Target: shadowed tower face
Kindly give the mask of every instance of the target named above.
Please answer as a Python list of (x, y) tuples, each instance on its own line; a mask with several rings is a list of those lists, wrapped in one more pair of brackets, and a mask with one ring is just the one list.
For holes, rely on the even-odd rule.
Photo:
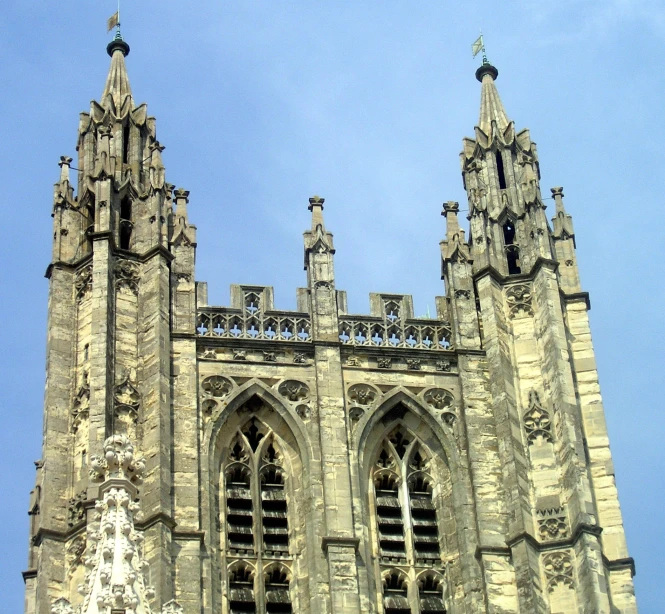
[(79, 121), (77, 179), (70, 179), (71, 158), (60, 158), (61, 176), (55, 186), (53, 256), (47, 273), (50, 283), (44, 442), (30, 505), (31, 525), (25, 614), (198, 614), (202, 613), (425, 614), (492, 612), (637, 612), (632, 584), (633, 564), (627, 553), (587, 318), (588, 297), (579, 284), (572, 220), (564, 208), (562, 188), (552, 188), (556, 215), (549, 223), (540, 189), (537, 150), (527, 130), (517, 132), (496, 91), (497, 70), (486, 62), (475, 74), (481, 83), (481, 111), (474, 138), (465, 139), (460, 161), (470, 209), (468, 239), (458, 222), (458, 203), (445, 202), (446, 235), (440, 246), (446, 296), (437, 297), (435, 317), (415, 318), (410, 295), (372, 293), (369, 314), (348, 314), (346, 294), (335, 286), (333, 237), (324, 224), (324, 198), (309, 198), (311, 226), (304, 234), (305, 287), (297, 290), (297, 311), (276, 309), (271, 286), (232, 285), (230, 306), (209, 306), (206, 283), (195, 281), (196, 230), (188, 218), (189, 192), (167, 183), (154, 119), (133, 98), (126, 67), (129, 46), (119, 37), (108, 46), (111, 64), (103, 95)]

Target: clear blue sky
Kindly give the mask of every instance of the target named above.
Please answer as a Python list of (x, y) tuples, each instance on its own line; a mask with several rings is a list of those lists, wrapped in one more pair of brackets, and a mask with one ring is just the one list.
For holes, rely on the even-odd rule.
[[(444, 234), (441, 201), (456, 200), (466, 206), (458, 160), (462, 137), (472, 135), (479, 108), (479, 91), (469, 47), (483, 28), (490, 59), (499, 69), (498, 87), (510, 117), (538, 143), (544, 196), (551, 186), (564, 185), (568, 210), (574, 217), (583, 287), (591, 293), (591, 320), (629, 549), (636, 561), (638, 601), (642, 612), (662, 612), (665, 595), (659, 551), (664, 541), (664, 415), (662, 406), (664, 213), (665, 73), (664, 69), (665, 5), (654, 0), (525, 0), (485, 2), (322, 0), (318, 2), (124, 0), (123, 32), (132, 49), (127, 61), (135, 98), (155, 114), (169, 181), (191, 190), (190, 217), (199, 227), (197, 279), (209, 281), (211, 303), (228, 305), (230, 283), (272, 284), (278, 308), (295, 308), (295, 287), (304, 285), (301, 232), (308, 226), (307, 198), (316, 192), (326, 198), (326, 224), (335, 233), (337, 286), (349, 292), (350, 311), (366, 313), (369, 291), (412, 293), (417, 313), (424, 314), (441, 290), (438, 244)], [(0, 11), (0, 87), (2, 211), (0, 312), (2, 451), (0, 522), (5, 532), (0, 572), (4, 612), (21, 612), (28, 537), (26, 510), (41, 441), (47, 283), (43, 276), (50, 257), (52, 191), (59, 155), (74, 155), (78, 117), (102, 91), (107, 71), (105, 20), (115, 11), (115, 2), (72, 0), (65, 2), (12, 2)]]

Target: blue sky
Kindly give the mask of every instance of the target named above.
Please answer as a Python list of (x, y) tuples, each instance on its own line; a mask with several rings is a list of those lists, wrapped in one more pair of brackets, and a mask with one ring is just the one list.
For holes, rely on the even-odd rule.
[[(211, 303), (228, 304), (230, 283), (274, 284), (277, 308), (295, 308), (295, 288), (304, 285), (302, 233), (308, 225), (307, 198), (317, 192), (326, 198), (326, 225), (335, 234), (337, 287), (348, 290), (351, 312), (367, 313), (369, 291), (413, 293), (416, 311), (423, 315), (442, 291), (438, 245), (446, 230), (440, 212), (443, 200), (457, 200), (466, 208), (458, 159), (462, 137), (473, 135), (480, 97), (469, 47), (483, 28), (490, 59), (501, 71), (497, 84), (509, 116), (538, 143), (544, 197), (552, 186), (564, 185), (568, 211), (574, 216), (582, 283), (591, 296), (591, 320), (630, 555), (636, 559), (638, 601), (642, 612), (661, 612), (665, 591), (657, 546), (665, 541), (662, 382), (663, 350), (663, 218), (665, 78), (662, 61), (665, 38), (665, 4), (651, 0), (583, 0), (486, 2), (323, 0), (318, 2), (146, 0), (123, 5), (123, 32), (132, 49), (127, 61), (134, 97), (155, 115), (169, 181), (191, 190), (190, 218), (199, 228), (197, 278), (209, 282)], [(0, 524), (5, 528), (0, 574), (6, 612), (21, 612), (27, 547), (27, 504), (41, 441), (47, 285), (43, 275), (50, 258), (52, 186), (58, 176), (58, 156), (74, 154), (78, 116), (102, 91), (109, 63), (104, 21), (115, 11), (115, 2), (9, 2), (0, 14), (2, 148), (0, 154), (2, 213), (0, 320), (1, 408), (3, 414)]]

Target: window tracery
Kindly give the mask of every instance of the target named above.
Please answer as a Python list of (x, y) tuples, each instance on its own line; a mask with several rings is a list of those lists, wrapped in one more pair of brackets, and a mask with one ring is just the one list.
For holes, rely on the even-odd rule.
[(377, 452), (371, 473), (376, 514), (376, 547), (382, 574), (383, 610), (384, 614), (445, 614), (442, 554), (439, 520), (434, 499), (435, 479), (431, 453), (417, 437), (400, 425), (386, 435)]
[(225, 526), (228, 572), (228, 596), (229, 612), (284, 613), (292, 613), (291, 584), (291, 573), (284, 563), (290, 560), (289, 510), (286, 490), (288, 479), (284, 456), (277, 437), (257, 416), (251, 416), (237, 431), (228, 448), (228, 453), (222, 468), (225, 504), (221, 526)]

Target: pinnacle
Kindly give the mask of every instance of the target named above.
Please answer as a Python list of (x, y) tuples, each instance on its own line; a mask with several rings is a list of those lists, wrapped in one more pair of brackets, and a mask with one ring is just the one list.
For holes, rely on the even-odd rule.
[(489, 64), (483, 64), (476, 72), (476, 77), (481, 83), (481, 105), (479, 122), (479, 126), (484, 133), (489, 135), (491, 131), (492, 122), (495, 121), (499, 130), (503, 131), (510, 122), (505, 111), (495, 84), (495, 80), (498, 75), (498, 70), (493, 66)]
[(107, 51), (111, 57), (111, 64), (102, 96), (101, 100), (102, 106), (106, 107), (108, 97), (111, 96), (115, 109), (120, 110), (128, 97), (133, 105), (132, 94), (126, 67), (125, 62), (125, 58), (129, 53), (130, 48), (128, 44), (120, 38), (117, 38), (107, 45)]

